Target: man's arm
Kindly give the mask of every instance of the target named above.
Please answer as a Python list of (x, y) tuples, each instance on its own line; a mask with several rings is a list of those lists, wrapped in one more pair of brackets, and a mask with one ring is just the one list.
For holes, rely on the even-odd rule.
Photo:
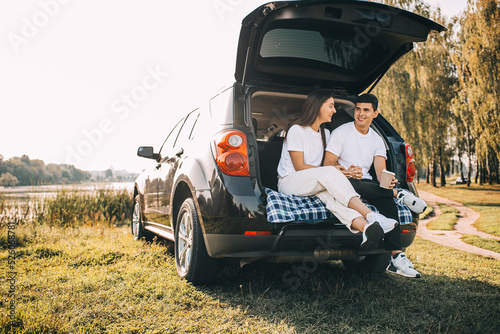
[[(375, 156), (374, 158), (374, 162), (373, 162), (378, 182), (380, 182), (380, 179), (382, 174), (382, 170), (386, 169), (386, 161), (385, 157), (381, 156)], [(392, 183), (389, 187), (389, 189), (393, 189), (397, 183), (397, 179), (394, 177), (392, 181)]]

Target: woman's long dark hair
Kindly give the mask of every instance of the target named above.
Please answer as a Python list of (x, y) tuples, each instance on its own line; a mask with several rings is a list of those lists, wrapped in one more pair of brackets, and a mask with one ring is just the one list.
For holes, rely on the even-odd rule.
[[(308, 126), (312, 125), (315, 121), (319, 113), (320, 109), (326, 100), (335, 96), (333, 90), (323, 89), (319, 89), (311, 92), (308, 96), (302, 107), (301, 113), (297, 114), (289, 125), (288, 129), (295, 124), (303, 126)], [(324, 123), (320, 127), (324, 130)]]
[[(302, 107), (301, 112), (294, 117), (292, 121), (289, 125), (287, 131), (287, 135), (290, 127), (297, 124), (303, 127), (312, 125), (315, 121), (323, 104), (330, 98), (334, 98), (334, 94), (333, 90), (323, 89), (319, 89), (311, 92), (308, 96)], [(324, 148), (326, 148), (326, 139), (324, 130), (325, 126), (324, 123), (320, 125), (320, 131)]]

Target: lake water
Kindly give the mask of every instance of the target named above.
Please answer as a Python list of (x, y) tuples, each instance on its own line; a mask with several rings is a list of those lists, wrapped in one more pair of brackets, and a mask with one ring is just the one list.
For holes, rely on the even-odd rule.
[(7, 198), (17, 199), (31, 197), (41, 197), (50, 196), (62, 190), (66, 190), (70, 191), (74, 190), (85, 191), (92, 191), (95, 189), (110, 188), (116, 190), (122, 190), (124, 189), (132, 192), (134, 187), (134, 182), (101, 182), (99, 183), (73, 184), (63, 185), (52, 185), (30, 186), (8, 187), (0, 187), (0, 194)]

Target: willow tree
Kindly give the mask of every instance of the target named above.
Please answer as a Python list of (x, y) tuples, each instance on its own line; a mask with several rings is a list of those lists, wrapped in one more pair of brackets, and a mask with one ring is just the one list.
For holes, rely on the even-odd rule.
[(481, 0), (473, 1), (469, 0), (467, 8), (459, 20), (461, 29), (458, 35), (458, 47), (453, 55), (453, 59), (457, 67), (459, 83), (459, 93), (454, 103), (454, 112), (462, 118), (471, 137), (475, 142), (477, 158), (477, 175), (480, 183), (486, 181), (486, 174), (491, 184), (495, 180), (498, 184), (500, 152), (500, 61), (500, 0)]
[(377, 87), (374, 93), (378, 95), (381, 101), (381, 111), (391, 122), (404, 138), (411, 143), (415, 150), (417, 165), (427, 165), (427, 182), (431, 182), (435, 186), (438, 165), (441, 173), (441, 184), (445, 185), (445, 168), (452, 155), (451, 139), (455, 134), (452, 125), (454, 121), (451, 110), (451, 101), (455, 95), (456, 71), (450, 57), (449, 52), (453, 28), (452, 23), (447, 23), (439, 10), (431, 15), (431, 11), (426, 3), (420, 0), (393, 0), (384, 2), (415, 12), (420, 15), (428, 17), (446, 26), (448, 30), (442, 34), (431, 33), (427, 42), (415, 44), (413, 50), (388, 71)]

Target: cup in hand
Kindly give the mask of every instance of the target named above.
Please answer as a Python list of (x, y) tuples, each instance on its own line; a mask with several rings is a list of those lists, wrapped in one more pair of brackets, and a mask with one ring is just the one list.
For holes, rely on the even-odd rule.
[(395, 175), (395, 173), (388, 171), (384, 169), (383, 171), (382, 169), (382, 173), (380, 181), (380, 187), (387, 189), (389, 189), (390, 186)]

